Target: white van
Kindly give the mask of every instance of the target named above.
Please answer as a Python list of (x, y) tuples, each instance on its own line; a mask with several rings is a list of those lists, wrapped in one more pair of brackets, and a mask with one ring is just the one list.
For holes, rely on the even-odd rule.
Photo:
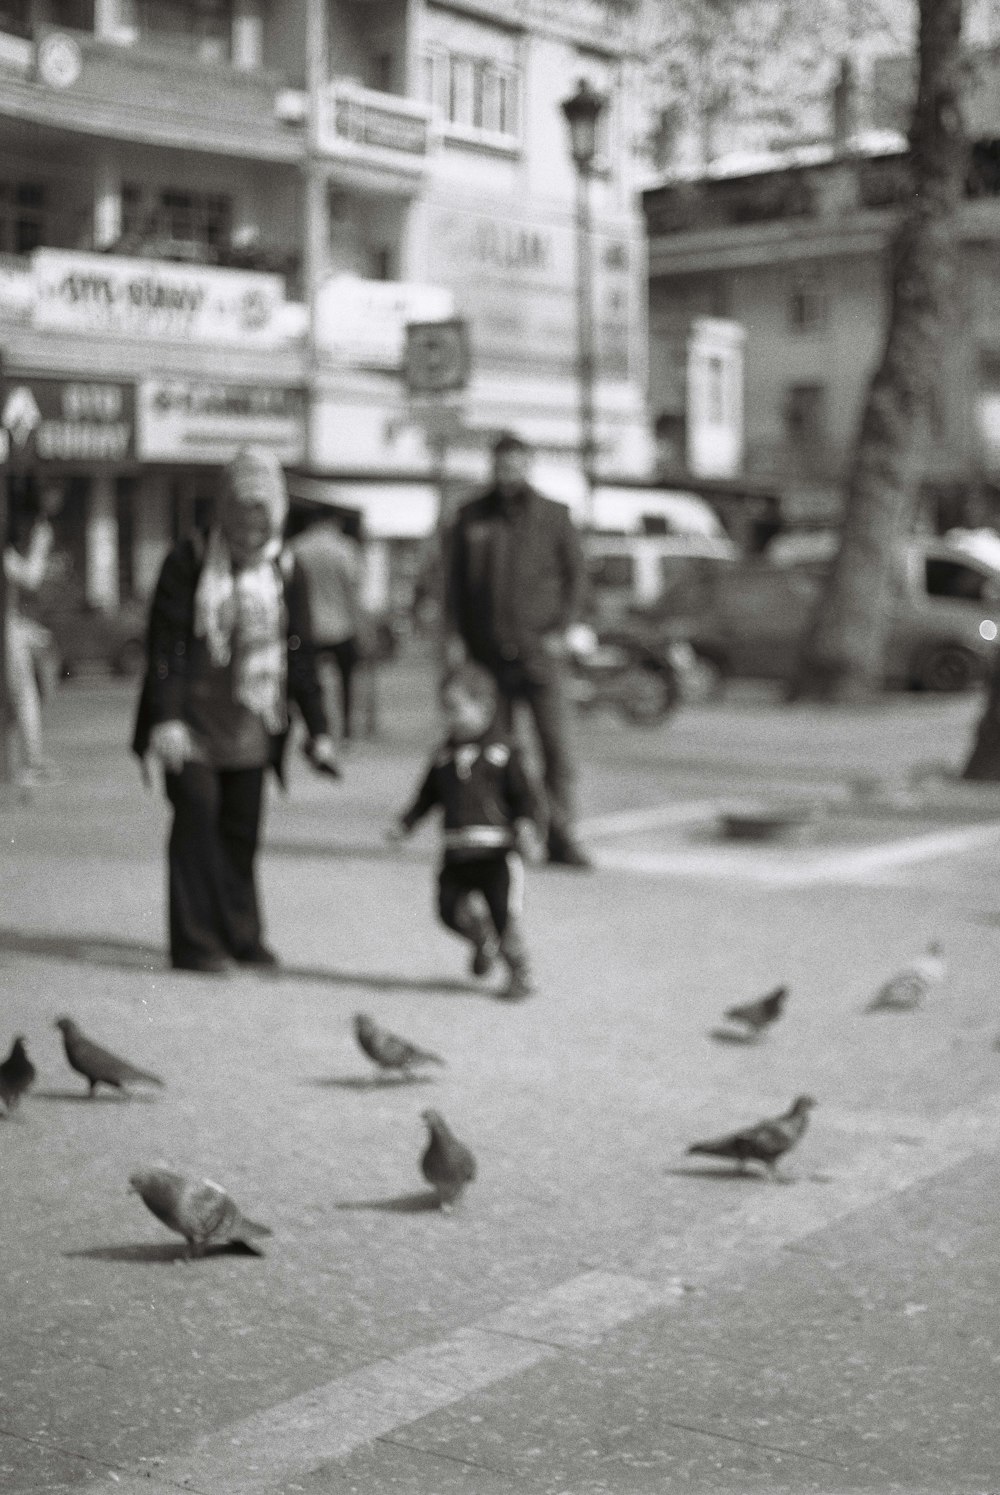
[[(584, 538), (593, 622), (598, 629), (612, 627), (622, 622), (632, 609), (650, 607), (660, 602), (681, 577), (690, 561), (700, 559), (737, 560), (740, 552), (709, 505), (693, 494), (635, 490), (597, 489), (594, 516), (597, 527)], [(662, 528), (662, 532), (611, 532), (611, 520), (617, 529)]]

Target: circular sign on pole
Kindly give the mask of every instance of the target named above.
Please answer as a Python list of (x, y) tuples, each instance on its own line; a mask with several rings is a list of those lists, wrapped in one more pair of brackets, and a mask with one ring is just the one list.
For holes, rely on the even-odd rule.
[(468, 381), (469, 363), (467, 328), (463, 318), (429, 322), (412, 322), (407, 324), (404, 367), (407, 386), (411, 393), (434, 394), (463, 388)]
[(83, 60), (81, 49), (76, 39), (62, 32), (54, 32), (45, 36), (38, 46), (37, 59), (37, 68), (40, 78), (51, 88), (64, 89), (73, 86), (78, 80), (82, 72)]

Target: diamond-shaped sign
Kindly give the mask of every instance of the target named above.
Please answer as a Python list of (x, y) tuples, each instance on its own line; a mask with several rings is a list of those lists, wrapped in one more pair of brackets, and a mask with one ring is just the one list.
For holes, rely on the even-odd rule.
[(411, 393), (434, 394), (463, 388), (468, 381), (469, 363), (467, 328), (464, 318), (428, 322), (412, 322), (407, 324), (404, 368), (407, 386)]

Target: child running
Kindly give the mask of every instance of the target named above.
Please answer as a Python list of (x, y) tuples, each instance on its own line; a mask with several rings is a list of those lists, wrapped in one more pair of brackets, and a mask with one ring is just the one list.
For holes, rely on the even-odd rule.
[(477, 976), (487, 975), (500, 955), (510, 976), (502, 995), (509, 1000), (521, 1000), (534, 992), (520, 921), (524, 876), (522, 856), (534, 853), (538, 803), (517, 750), (495, 726), (499, 694), (493, 678), (484, 668), (470, 662), (449, 673), (442, 683), (440, 697), (448, 733), (433, 761), (413, 802), (390, 833), (394, 839), (409, 834), (432, 808), (443, 809), (444, 854), (438, 877), (438, 910), (443, 923), (473, 944), (471, 971)]

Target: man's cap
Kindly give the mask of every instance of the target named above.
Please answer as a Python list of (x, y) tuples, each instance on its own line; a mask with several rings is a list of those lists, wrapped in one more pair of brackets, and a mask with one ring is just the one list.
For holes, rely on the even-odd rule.
[(493, 443), (492, 451), (494, 456), (510, 451), (520, 451), (525, 452), (530, 450), (529, 443), (512, 430), (503, 430), (498, 434)]

